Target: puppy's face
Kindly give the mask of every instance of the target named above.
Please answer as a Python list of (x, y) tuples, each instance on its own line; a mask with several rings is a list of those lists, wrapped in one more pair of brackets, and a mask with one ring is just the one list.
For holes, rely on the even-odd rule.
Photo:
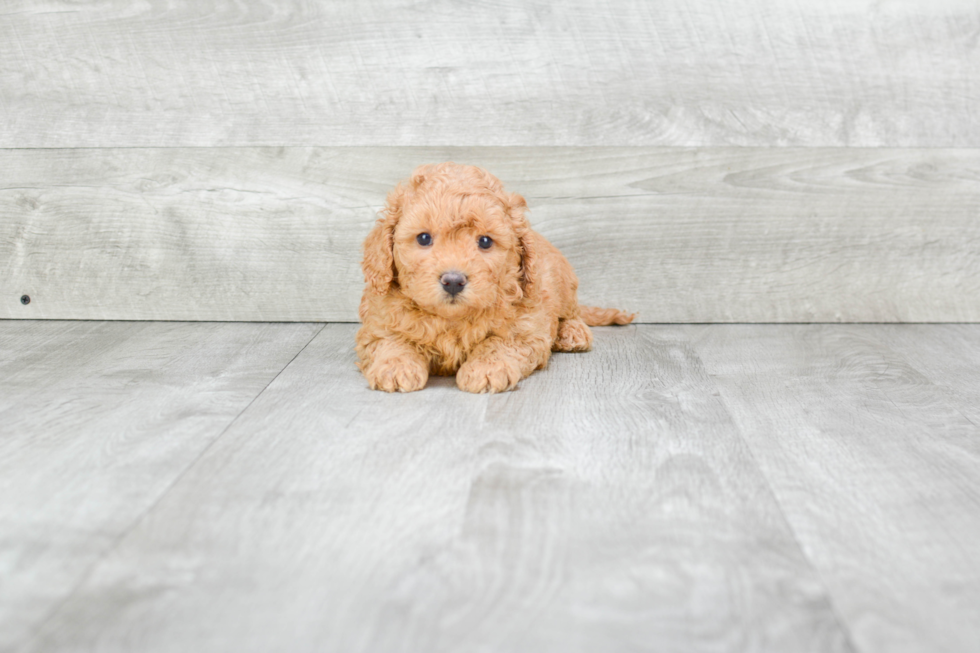
[(402, 292), (424, 309), (447, 318), (461, 318), (468, 312), (489, 309), (503, 301), (512, 302), (521, 297), (521, 250), (513, 219), (498, 195), (489, 192), (451, 193), (422, 187), (401, 207), (401, 217), (394, 229), (392, 244), (397, 280)]

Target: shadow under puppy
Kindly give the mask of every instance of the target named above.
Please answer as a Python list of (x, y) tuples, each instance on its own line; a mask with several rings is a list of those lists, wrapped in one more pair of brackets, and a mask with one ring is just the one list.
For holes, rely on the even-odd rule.
[(514, 388), (520, 380), (546, 365), (552, 351), (588, 351), (593, 341), (589, 325), (629, 324), (634, 316), (617, 310), (580, 307), (577, 300), (578, 281), (570, 264), (557, 248), (531, 229), (525, 217), (526, 202), (520, 195), (506, 192), (498, 178), (477, 167), (446, 163), (422, 166), (389, 193), (385, 209), (364, 243), (363, 269), (367, 283), (358, 312), (363, 323), (356, 337), (359, 365), (372, 389), (408, 392), (424, 388), (429, 375), (456, 375), (457, 387), (470, 392), (499, 392)]

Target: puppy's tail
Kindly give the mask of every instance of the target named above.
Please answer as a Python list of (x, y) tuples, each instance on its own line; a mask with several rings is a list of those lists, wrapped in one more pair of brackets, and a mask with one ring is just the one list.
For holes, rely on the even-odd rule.
[(631, 323), (637, 314), (629, 314), (617, 309), (580, 306), (580, 313), (581, 319), (589, 326), (625, 325)]

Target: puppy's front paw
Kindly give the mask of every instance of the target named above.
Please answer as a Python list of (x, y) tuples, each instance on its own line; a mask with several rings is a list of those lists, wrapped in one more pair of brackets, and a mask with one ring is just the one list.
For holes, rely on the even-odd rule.
[(366, 369), (364, 373), (372, 389), (390, 392), (410, 392), (420, 390), (426, 386), (429, 371), (418, 361), (401, 358), (379, 360), (373, 363)]
[(475, 393), (494, 392), (502, 392), (514, 388), (522, 378), (519, 368), (514, 364), (503, 361), (485, 361), (477, 359), (465, 362), (459, 369), (456, 375), (457, 386), (464, 391)]

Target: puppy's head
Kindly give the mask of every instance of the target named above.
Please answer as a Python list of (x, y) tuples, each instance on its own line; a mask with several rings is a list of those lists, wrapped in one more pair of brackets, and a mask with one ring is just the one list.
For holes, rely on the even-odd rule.
[(450, 318), (461, 317), (471, 311), (487, 310), (503, 303), (512, 303), (531, 292), (534, 280), (534, 255), (529, 226), (524, 216), (526, 201), (519, 195), (505, 192), (499, 179), (479, 168), (448, 163), (417, 167), (411, 178), (391, 191), (381, 217), (365, 241), (363, 267), (366, 279), (373, 292), (385, 295), (394, 285), (423, 309)]

